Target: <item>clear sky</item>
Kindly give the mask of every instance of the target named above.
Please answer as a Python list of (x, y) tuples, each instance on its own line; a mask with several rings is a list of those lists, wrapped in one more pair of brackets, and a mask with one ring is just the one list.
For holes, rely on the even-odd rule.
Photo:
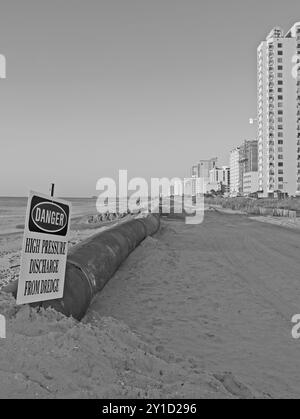
[(198, 160), (218, 156), (222, 164), (228, 163), (229, 151), (246, 138), (255, 138), (255, 127), (248, 124), (248, 119), (256, 114), (256, 48), (273, 26), (280, 25), (286, 32), (300, 17), (300, 0), (208, 0), (0, 0), (0, 53), (5, 55), (7, 60), (7, 80), (0, 80), (0, 195), (25, 196), (29, 189), (47, 192), (51, 181), (56, 182), (56, 194), (68, 196), (83, 196), (98, 195), (94, 187), (99, 177), (116, 177), (119, 169), (128, 169), (128, 177), (183, 177), (188, 175), (190, 166)]

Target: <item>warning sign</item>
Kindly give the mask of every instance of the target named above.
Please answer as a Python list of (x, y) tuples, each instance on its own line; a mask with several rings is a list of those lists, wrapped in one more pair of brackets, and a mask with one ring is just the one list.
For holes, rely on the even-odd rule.
[(62, 200), (54, 198), (34, 192), (30, 192), (27, 209), (21, 258), (20, 276), (18, 285), (17, 300), (17, 304), (21, 304), (63, 298), (64, 283), (66, 264), (71, 204)]

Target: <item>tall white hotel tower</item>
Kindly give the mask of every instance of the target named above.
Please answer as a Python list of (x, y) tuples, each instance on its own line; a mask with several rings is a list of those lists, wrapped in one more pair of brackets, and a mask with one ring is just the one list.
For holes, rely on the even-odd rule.
[(295, 24), (285, 36), (281, 28), (274, 28), (265, 40), (259, 46), (257, 51), (258, 95), (258, 164), (259, 190), (263, 197), (272, 196), (277, 190), (292, 195), (300, 195), (300, 61), (300, 22)]

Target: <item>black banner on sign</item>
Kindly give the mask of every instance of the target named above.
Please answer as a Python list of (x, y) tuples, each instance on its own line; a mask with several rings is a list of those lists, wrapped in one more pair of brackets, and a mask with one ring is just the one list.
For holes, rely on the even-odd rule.
[(28, 223), (28, 228), (30, 232), (34, 232), (54, 235), (61, 236), (66, 236), (68, 230), (69, 216), (69, 207), (59, 202), (55, 202), (55, 200), (51, 200), (34, 195), (31, 201), (29, 219)]

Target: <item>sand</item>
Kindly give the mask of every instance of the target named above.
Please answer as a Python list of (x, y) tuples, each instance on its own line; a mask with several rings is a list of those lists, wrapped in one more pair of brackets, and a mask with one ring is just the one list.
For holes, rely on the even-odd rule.
[(294, 219), (287, 217), (264, 216), (263, 216), (257, 216), (253, 217), (249, 217), (252, 219), (256, 221), (263, 222), (276, 225), (279, 226), (299, 230), (300, 228), (300, 218), (296, 218)]
[(0, 398), (149, 398), (194, 396), (223, 397), (227, 396), (214, 377), (194, 371), (188, 365), (185, 367), (176, 362), (174, 355), (146, 343), (122, 322), (108, 317), (94, 317), (87, 323), (79, 323), (50, 310), (38, 312), (26, 306), (17, 309), (12, 299), (0, 293), (0, 311), (8, 318), (7, 331), (7, 338), (0, 340)]
[(160, 234), (153, 239), (146, 240), (128, 259), (115, 276), (93, 302), (90, 311), (111, 316), (119, 320), (124, 320), (132, 330), (142, 335), (147, 342), (156, 342), (159, 347), (177, 354), (178, 358), (188, 362), (196, 371), (203, 371), (215, 377), (232, 397), (284, 397), (300, 397), (300, 373), (299, 364), (300, 342), (291, 337), (292, 326), (291, 319), (295, 313), (300, 313), (300, 262), (299, 258), (300, 236), (298, 231), (256, 222), (245, 216), (221, 214), (207, 211), (203, 225), (190, 226), (174, 221), (165, 223)]
[[(183, 221), (163, 220), (159, 234), (147, 239), (133, 252), (106, 286), (95, 298), (83, 322), (79, 323), (50, 310), (38, 312), (26, 306), (17, 307), (11, 297), (0, 293), (0, 313), (7, 316), (7, 339), (0, 339), (0, 397), (73, 398), (136, 398), (251, 398), (300, 397), (299, 342), (291, 338), (291, 316), (300, 311), (300, 262), (299, 258), (300, 238), (298, 231), (254, 221), (245, 216), (222, 214), (208, 210), (203, 224), (197, 226), (185, 225)], [(5, 238), (6, 253), (0, 257), (13, 267), (17, 260), (17, 236)], [(92, 232), (77, 232), (77, 240)], [(9, 275), (14, 276), (14, 271), (8, 267)], [(1, 270), (3, 278), (7, 273)]]
[[(172, 398), (193, 397), (226, 398), (230, 396), (214, 377), (204, 372), (194, 371), (190, 364), (177, 359), (175, 354), (155, 344), (146, 343), (141, 336), (135, 333), (122, 321), (106, 316), (101, 316), (96, 313), (91, 314), (81, 323), (63, 316), (51, 310), (42, 310), (38, 311), (27, 306), (16, 306), (12, 297), (0, 291), (0, 314), (5, 315), (7, 323), (7, 339), (0, 339), (0, 398), (160, 398), (165, 397)], [(22, 238), (22, 234), (0, 235), (0, 286), (18, 278)], [(70, 234), (69, 247), (90, 236), (108, 227), (100, 227), (93, 229), (72, 230)]]

